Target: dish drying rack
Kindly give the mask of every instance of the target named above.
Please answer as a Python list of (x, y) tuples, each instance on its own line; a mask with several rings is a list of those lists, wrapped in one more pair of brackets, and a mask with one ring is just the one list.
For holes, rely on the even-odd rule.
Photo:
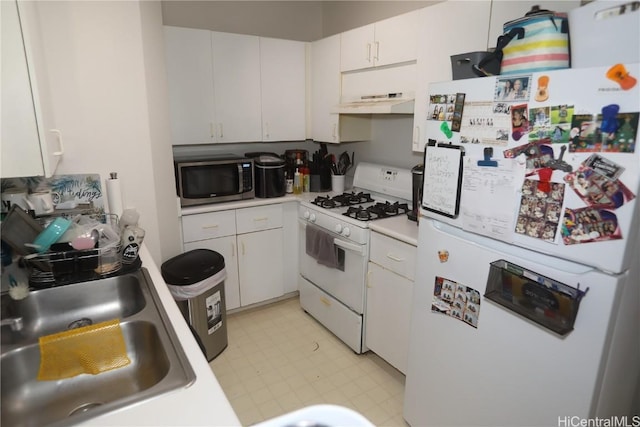
[(118, 222), (118, 216), (114, 214), (93, 214), (84, 215), (102, 224), (109, 225), (111, 229), (117, 233), (117, 237), (113, 236), (109, 239), (101, 231), (97, 247), (91, 249), (75, 250), (67, 243), (56, 243), (46, 252), (30, 255), (24, 258), (30, 268), (29, 285), (33, 288), (47, 288), (67, 284), (88, 281), (113, 276), (119, 274), (123, 266), (122, 261), (122, 245), (120, 241)]

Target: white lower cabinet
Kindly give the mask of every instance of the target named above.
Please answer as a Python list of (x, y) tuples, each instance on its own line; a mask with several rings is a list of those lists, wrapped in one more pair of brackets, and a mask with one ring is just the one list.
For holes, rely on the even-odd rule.
[(224, 286), (225, 292), (225, 306), (227, 310), (235, 309), (241, 306), (238, 266), (238, 262), (236, 240), (236, 235), (187, 243), (184, 243), (184, 252), (196, 249), (208, 249), (220, 253), (223, 257), (225, 261), (225, 268), (227, 275)]
[(229, 310), (265, 301), (282, 296), (285, 292), (284, 280), (283, 231), (283, 209), (280, 204), (182, 216), (184, 251), (202, 248), (216, 251), (224, 257), (227, 276), (225, 283), (226, 309)]
[(238, 248), (238, 264), (240, 283), (241, 304), (244, 306), (279, 297), (283, 295), (283, 235), (282, 228), (244, 234), (237, 236)]
[(409, 341), (411, 302), (413, 293), (416, 250), (413, 246), (372, 231), (370, 259), (368, 267), (366, 321), (365, 326), (365, 342), (367, 347), (400, 371), (406, 375)]

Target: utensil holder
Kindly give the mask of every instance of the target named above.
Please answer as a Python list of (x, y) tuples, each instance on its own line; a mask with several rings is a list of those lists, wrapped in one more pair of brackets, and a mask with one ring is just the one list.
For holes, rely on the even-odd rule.
[(332, 192), (339, 194), (344, 193), (345, 183), (345, 176), (343, 175), (332, 175), (331, 178), (331, 182)]

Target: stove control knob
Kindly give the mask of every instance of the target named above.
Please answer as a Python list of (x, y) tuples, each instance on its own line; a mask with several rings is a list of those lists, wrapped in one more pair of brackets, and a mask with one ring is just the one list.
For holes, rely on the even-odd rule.
[(316, 221), (316, 217), (315, 213), (311, 213), (309, 218), (310, 222), (314, 222)]
[(340, 224), (336, 224), (335, 227), (335, 232), (339, 234), (342, 232), (343, 228), (344, 227)]
[(303, 214), (303, 216), (305, 219), (309, 219), (310, 215), (310, 212), (309, 211), (305, 211)]
[(349, 227), (344, 227), (341, 234), (346, 237), (350, 236), (350, 231)]

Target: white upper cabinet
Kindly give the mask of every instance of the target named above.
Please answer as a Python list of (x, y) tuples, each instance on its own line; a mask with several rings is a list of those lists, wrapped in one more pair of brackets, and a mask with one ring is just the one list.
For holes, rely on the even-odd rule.
[(214, 106), (213, 69), (210, 31), (176, 27), (164, 26), (165, 42), (165, 52), (168, 84), (171, 136), (171, 140), (173, 145), (209, 143), (216, 142), (214, 130), (215, 120)]
[(262, 112), (262, 141), (299, 141), (306, 139), (306, 42), (269, 38), (260, 38), (260, 65)]
[(302, 42), (196, 29), (164, 26), (172, 140), (172, 145), (269, 141), (300, 141), (306, 139), (306, 43)]
[(340, 56), (340, 35), (335, 35), (311, 43), (310, 73), (311, 79), (311, 136), (314, 141), (330, 143), (337, 143), (349, 141), (357, 141), (370, 139), (370, 120), (365, 116), (351, 115), (347, 116), (331, 113), (332, 108), (340, 103), (341, 89)]
[(250, 142), (261, 141), (262, 137), (261, 97), (260, 76), (260, 43), (258, 37), (245, 35), (217, 32), (211, 32), (213, 58), (214, 106), (216, 120), (215, 127), (216, 141), (225, 143), (230, 142)]
[(513, 0), (493, 0), (492, 4), (488, 42), (488, 47), (493, 48), (496, 46), (497, 38), (503, 34), (503, 27), (506, 22), (523, 17), (530, 11), (533, 6), (537, 5), (542, 9), (558, 12), (566, 12), (580, 6), (581, 0), (563, 0), (549, 1), (527, 0), (511, 1)]
[(311, 43), (311, 58), (310, 62), (311, 74), (311, 132), (312, 140), (331, 143), (340, 142), (338, 132), (339, 114), (330, 114), (331, 108), (340, 103), (340, 35), (335, 35)]
[[(491, 2), (487, 0), (481, 1), (467, 1), (443, 2), (424, 8), (420, 10), (420, 31), (419, 38), (420, 42), (417, 63), (417, 84), (414, 115), (413, 146), (413, 151), (422, 151), (427, 141), (425, 128), (429, 112), (427, 110), (429, 104), (428, 93), (429, 83), (452, 80), (451, 56), (463, 53), (486, 50), (487, 35), (489, 26), (489, 18), (491, 11)], [(464, 13), (459, 12), (464, 9)], [(455, 21), (455, 25), (450, 24)]]
[(341, 72), (394, 64), (416, 60), (418, 38), (418, 11), (414, 11), (341, 33), (340, 66)]
[(32, 2), (20, 2), (20, 15), (18, 11), (18, 4), (14, 1), (1, 1), (1, 8), (1, 109), (1, 177), (52, 176), (63, 153), (61, 132), (55, 128), (44, 61), (40, 36), (37, 25), (36, 4)]

